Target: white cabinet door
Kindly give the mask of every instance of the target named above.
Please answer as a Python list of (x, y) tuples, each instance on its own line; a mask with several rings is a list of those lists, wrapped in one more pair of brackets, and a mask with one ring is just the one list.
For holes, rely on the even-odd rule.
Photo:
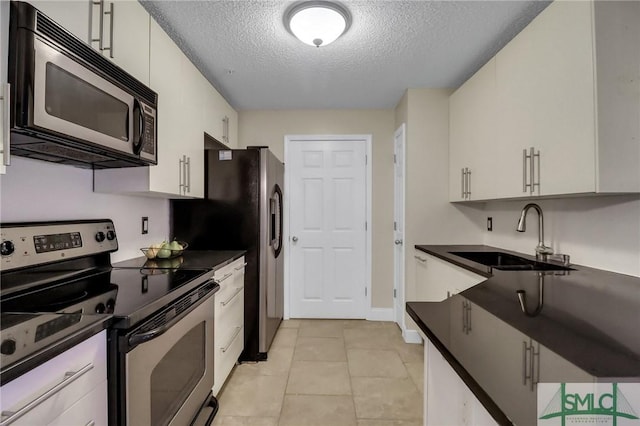
[(202, 117), (202, 105), (204, 101), (204, 94), (201, 89), (202, 75), (185, 55), (182, 55), (180, 87), (183, 93), (179, 117), (181, 138), (173, 142), (178, 144), (177, 148), (179, 153), (186, 156), (187, 160), (185, 174), (186, 180), (183, 191), (183, 195), (200, 198), (204, 197), (204, 135)]
[[(31, 4), (84, 42), (90, 44), (90, 21), (93, 8), (90, 1), (75, 1), (71, 0), (65, 1), (36, 0), (38, 1), (28, 1)], [(95, 6), (96, 11), (99, 8)]]
[(495, 59), (492, 59), (483, 67), (449, 98), (450, 130), (449, 163), (450, 175), (449, 179), (450, 201), (476, 200), (489, 198), (492, 194), (492, 187), (497, 184), (492, 179), (496, 158), (501, 158), (490, 148), (494, 147), (496, 136), (496, 123)]
[[(101, 17), (94, 12), (92, 22), (92, 34), (99, 34), (101, 18), (103, 31), (102, 36), (104, 49), (102, 53), (120, 67), (145, 84), (149, 84), (149, 72), (150, 67), (149, 58), (150, 16), (138, 1), (132, 0), (117, 0), (104, 2), (104, 10), (105, 14)], [(97, 49), (99, 42), (93, 42), (92, 46)]]
[(230, 148), (237, 148), (237, 132), (238, 122), (237, 113), (219, 93), (208, 81), (204, 80), (204, 87), (203, 92), (205, 95), (202, 109), (204, 130), (218, 141)]
[(503, 187), (498, 196), (503, 197), (523, 196), (523, 149), (533, 148), (541, 153), (534, 163), (534, 181), (540, 185), (535, 188), (534, 195), (546, 195), (591, 192), (595, 191), (595, 110), (592, 17), (592, 4), (588, 2), (554, 2), (502, 50), (496, 56), (496, 79), (498, 93), (499, 147), (508, 166), (495, 168)]

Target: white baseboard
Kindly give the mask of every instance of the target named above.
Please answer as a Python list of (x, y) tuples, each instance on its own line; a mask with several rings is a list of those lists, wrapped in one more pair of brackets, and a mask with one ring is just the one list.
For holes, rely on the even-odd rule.
[(394, 312), (393, 308), (371, 308), (368, 313), (366, 319), (370, 321), (394, 321)]
[(415, 330), (405, 329), (403, 332), (403, 338), (406, 343), (410, 343), (419, 344), (423, 342), (423, 340), (419, 332)]

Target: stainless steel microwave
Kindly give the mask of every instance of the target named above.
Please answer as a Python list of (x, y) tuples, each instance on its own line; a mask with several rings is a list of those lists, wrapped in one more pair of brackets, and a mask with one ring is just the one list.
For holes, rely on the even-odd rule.
[(9, 46), (9, 82), (11, 86), (11, 154), (87, 168), (97, 169), (121, 167), (143, 166), (157, 163), (157, 93), (114, 64), (28, 3), (11, 2)]

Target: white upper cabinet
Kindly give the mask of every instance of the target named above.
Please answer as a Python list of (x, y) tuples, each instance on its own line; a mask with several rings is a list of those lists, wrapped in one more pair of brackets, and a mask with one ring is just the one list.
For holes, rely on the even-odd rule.
[[(637, 46), (640, 39), (640, 2), (584, 2), (556, 1), (549, 6), (495, 56), (495, 81), (489, 77), (485, 66), (451, 96), (450, 201), (456, 201), (599, 193), (640, 192), (640, 50)], [(471, 197), (461, 197), (460, 167), (469, 167), (471, 171)], [(467, 140), (476, 140), (479, 148), (474, 151)], [(480, 161), (476, 166), (460, 165)], [(485, 110), (477, 105), (488, 105)]]
[(450, 153), (449, 157), (450, 185), (450, 201), (459, 201), (486, 198), (490, 192), (492, 183), (491, 176), (492, 162), (495, 160), (485, 148), (495, 143), (496, 135), (495, 123), (496, 119), (495, 84), (495, 59), (493, 58), (485, 65), (450, 97), (449, 103), (450, 113)]
[(37, 1), (28, 1), (32, 5), (86, 43), (90, 43), (91, 39), (90, 34), (90, 24), (92, 13), (91, 1), (61, 1), (39, 0)]
[(237, 148), (237, 128), (238, 124), (237, 113), (227, 102), (206, 79), (203, 78), (204, 92), (204, 98), (202, 112), (202, 119), (206, 133), (213, 137), (218, 141), (230, 148)]
[(106, 1), (102, 0), (92, 7), (91, 29), (92, 39), (91, 46), (98, 50), (105, 56), (139, 80), (148, 85), (149, 81), (150, 21), (150, 16), (138, 1), (130, 0), (124, 0)]
[(150, 33), (150, 87), (158, 93), (158, 129), (157, 136), (158, 164), (154, 166), (119, 169), (101, 170), (94, 172), (95, 179), (94, 188), (95, 192), (126, 193), (160, 196), (171, 198), (202, 198), (204, 194), (204, 136), (200, 112), (201, 99), (201, 86), (197, 84), (200, 74), (177, 46), (155, 21), (151, 21)]

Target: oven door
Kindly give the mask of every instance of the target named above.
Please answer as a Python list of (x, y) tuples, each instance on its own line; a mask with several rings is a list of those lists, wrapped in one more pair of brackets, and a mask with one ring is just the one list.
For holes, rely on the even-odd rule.
[(33, 125), (46, 131), (54, 132), (126, 154), (137, 155), (155, 161), (155, 152), (152, 156), (142, 151), (145, 130), (148, 121), (144, 110), (151, 110), (130, 94), (81, 63), (64, 54), (36, 36), (33, 43), (35, 51), (33, 93)]
[(152, 332), (135, 332), (127, 336), (128, 342), (143, 341), (125, 355), (126, 403), (126, 425), (182, 425), (189, 424), (197, 414), (213, 387), (213, 340), (214, 302), (213, 291), (204, 301), (184, 316), (180, 318), (164, 332), (156, 337), (144, 337), (153, 336)]

